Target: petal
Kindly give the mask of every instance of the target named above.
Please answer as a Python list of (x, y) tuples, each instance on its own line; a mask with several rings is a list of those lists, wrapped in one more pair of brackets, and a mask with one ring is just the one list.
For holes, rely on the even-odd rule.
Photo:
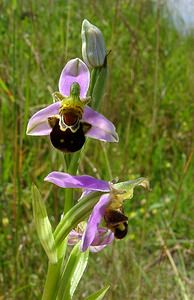
[(74, 59), (70, 60), (65, 66), (60, 76), (59, 83), (59, 91), (65, 96), (69, 96), (70, 94), (70, 88), (72, 84), (72, 83), (77, 82), (80, 86), (80, 98), (85, 98), (89, 87), (90, 79), (90, 74), (88, 68), (84, 62), (78, 58)]
[(107, 230), (109, 231), (108, 233), (101, 242), (97, 243), (99, 244), (93, 242), (91, 246), (90, 247), (90, 251), (93, 252), (98, 252), (105, 248), (105, 247), (113, 242), (114, 238), (114, 234), (111, 230)]
[(72, 229), (68, 236), (68, 245), (74, 245), (78, 243), (82, 238), (82, 234), (73, 229), (73, 231)]
[(103, 218), (105, 211), (106, 208), (110, 200), (110, 198), (109, 194), (105, 194), (101, 196), (100, 199), (96, 205), (95, 205), (91, 214), (88, 221), (85, 232), (84, 233), (82, 239), (81, 247), (81, 251), (86, 251), (87, 248), (91, 245), (94, 240), (98, 229), (98, 225), (100, 224), (102, 218)]
[(48, 117), (59, 114), (58, 113), (58, 111), (60, 106), (60, 102), (56, 102), (39, 111), (32, 116), (29, 121), (27, 127), (27, 132), (26, 130), (27, 135), (35, 135), (40, 136), (45, 135), (49, 135), (51, 131), (51, 128), (48, 123)]
[(107, 245), (101, 245), (99, 246), (90, 246), (90, 250), (91, 252), (96, 253), (103, 250)]
[(118, 134), (116, 133), (115, 126), (107, 119), (102, 115), (98, 113), (88, 106), (87, 105), (84, 109), (83, 118), (82, 116), (82, 121), (88, 123), (92, 125), (92, 127), (86, 134), (86, 136), (104, 141), (109, 142), (118, 142), (119, 138), (118, 139)]
[(98, 252), (105, 248), (108, 244), (112, 243), (112, 242), (114, 239), (114, 233), (110, 230), (106, 228), (98, 228), (96, 235), (90, 247), (90, 251), (93, 252)]
[(110, 230), (107, 228), (98, 228), (96, 235), (92, 243), (92, 246), (106, 245), (111, 243), (113, 241), (114, 237), (114, 233)]
[(47, 177), (43, 180), (53, 183), (58, 186), (64, 188), (79, 188), (91, 190), (108, 192), (110, 190), (109, 183), (103, 180), (97, 179), (91, 176), (86, 175), (78, 176), (74, 176), (67, 173), (59, 172), (54, 172), (56, 171), (49, 173)]

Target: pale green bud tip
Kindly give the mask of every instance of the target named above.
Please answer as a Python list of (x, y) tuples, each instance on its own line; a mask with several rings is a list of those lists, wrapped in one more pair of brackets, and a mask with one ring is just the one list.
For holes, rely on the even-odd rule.
[(104, 39), (102, 33), (99, 29), (99, 28), (92, 24), (87, 20), (85, 19), (82, 24), (82, 29), (81, 33), (82, 39), (82, 55), (85, 62), (89, 67), (100, 67), (104, 65), (106, 55), (106, 51)]
[(80, 95), (80, 86), (77, 82), (73, 82), (72, 86), (71, 84), (70, 92), (70, 96), (75, 97), (79, 97)]

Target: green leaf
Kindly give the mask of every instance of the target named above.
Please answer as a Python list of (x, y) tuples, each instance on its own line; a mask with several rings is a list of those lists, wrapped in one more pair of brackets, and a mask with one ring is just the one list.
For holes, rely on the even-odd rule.
[(103, 298), (108, 290), (110, 286), (107, 286), (103, 288), (89, 296), (84, 300), (99, 300), (103, 299)]
[(66, 264), (60, 280), (59, 290), (57, 299), (62, 300), (68, 300), (72, 299), (72, 297), (83, 274), (87, 265), (89, 253), (89, 250), (85, 252), (81, 252), (80, 249), (80, 243), (76, 245), (75, 245), (72, 251)]
[(41, 197), (40, 193), (38, 189), (34, 184), (32, 187), (32, 200), (33, 212), (34, 220), (39, 239), (49, 259), (50, 263), (57, 263), (57, 253), (55, 245), (54, 237), (52, 232), (52, 228), (48, 217), (45, 205)]

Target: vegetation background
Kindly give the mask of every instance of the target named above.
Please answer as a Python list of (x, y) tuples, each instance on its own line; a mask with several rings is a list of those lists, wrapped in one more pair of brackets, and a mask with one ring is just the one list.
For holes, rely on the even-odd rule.
[(31, 196), (31, 183), (36, 183), (45, 199), (51, 220), (54, 227), (62, 210), (64, 191), (42, 180), (51, 170), (63, 170), (63, 158), (60, 152), (54, 151), (47, 137), (34, 137), (26, 136), (25, 131), (29, 117), (36, 111), (52, 102), (51, 93), (58, 89), (58, 81), (61, 70), (68, 60), (75, 57), (81, 57), (81, 40), (80, 33), (82, 20), (86, 18), (101, 29), (104, 35), (107, 47), (112, 52), (109, 56), (109, 77), (106, 92), (100, 110), (107, 117), (116, 125), (120, 138), (120, 143), (112, 145), (91, 141), (80, 163), (80, 174), (87, 173), (94, 176), (109, 180), (118, 176), (121, 180), (145, 176), (150, 179), (152, 190), (148, 193), (138, 189), (132, 201), (126, 208), (129, 218), (129, 233), (126, 239), (114, 243), (99, 254), (91, 254), (87, 271), (79, 286), (76, 299), (80, 299), (108, 283), (112, 286), (105, 299), (127, 299), (144, 300), (157, 299), (193, 299), (194, 291), (194, 204), (193, 197), (194, 191), (192, 174), (194, 174), (192, 140), (194, 133), (193, 123), (194, 109), (194, 66), (193, 37), (179, 35), (173, 27), (164, 9), (162, 1), (104, 0), (57, 1), (51, 0), (37, 0), (31, 1), (0, 1), (0, 109), (0, 220), (1, 224), (0, 237), (0, 300), (40, 299), (47, 267), (47, 260), (37, 237), (32, 217)]

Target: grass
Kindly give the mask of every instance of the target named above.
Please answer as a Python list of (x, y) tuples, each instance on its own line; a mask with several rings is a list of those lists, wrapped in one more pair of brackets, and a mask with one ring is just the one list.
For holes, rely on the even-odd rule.
[(63, 159), (60, 153), (53, 150), (47, 138), (31, 137), (25, 135), (26, 124), (32, 113), (52, 102), (51, 93), (57, 89), (59, 74), (67, 60), (81, 55), (81, 44), (80, 31), (82, 19), (86, 18), (99, 27), (103, 32), (108, 50), (112, 49), (109, 58), (109, 80), (100, 111), (115, 123), (120, 139), (119, 144), (105, 145), (92, 140), (80, 164), (80, 173), (86, 173), (109, 180), (118, 176), (121, 180), (145, 175), (150, 179), (152, 190), (145, 194), (140, 188), (126, 208), (129, 218), (129, 233), (127, 238), (106, 249), (97, 255), (92, 253), (87, 271), (82, 280), (75, 299), (80, 299), (107, 284), (111, 284), (111, 288), (105, 299), (134, 299), (138, 300), (157, 299), (191, 299), (194, 292), (194, 285), (192, 281), (194, 274), (194, 236), (193, 171), (193, 101), (194, 93), (193, 84), (194, 78), (193, 37), (180, 37), (162, 14), (162, 10), (153, 8), (151, 1), (105, 1), (41, 1), (15, 1), (1, 2), (0, 31), (0, 89), (1, 93), (0, 108), (0, 123), (1, 127), (0, 140), (0, 219), (1, 223), (0, 240), (0, 299), (40, 299), (46, 271), (46, 258), (37, 238), (32, 218), (30, 186), (35, 181), (45, 198), (51, 220), (54, 226), (62, 210), (64, 192), (42, 181), (51, 170), (63, 169)]

